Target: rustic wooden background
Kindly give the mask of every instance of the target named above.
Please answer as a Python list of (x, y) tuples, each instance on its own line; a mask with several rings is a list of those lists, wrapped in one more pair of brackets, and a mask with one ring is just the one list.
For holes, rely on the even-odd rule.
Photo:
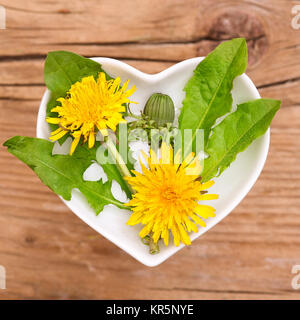
[(221, 0), (84, 0), (0, 0), (0, 4), (6, 8), (8, 29), (0, 31), (0, 143), (17, 134), (34, 136), (39, 102), (45, 88), (43, 82), (43, 62), (48, 51), (61, 49), (73, 51), (86, 56), (105, 56), (120, 59), (145, 72), (156, 73), (181, 60), (206, 54), (224, 39), (241, 36), (248, 40), (250, 60), (247, 72), (263, 96), (283, 100), (283, 106), (272, 124), (271, 145), (267, 162), (261, 177), (247, 197), (227, 218), (195, 242), (156, 268), (145, 267), (91, 229), (80, 220), (47, 188), (43, 185), (30, 169), (0, 147), (0, 264), (7, 269), (7, 290), (0, 290), (0, 299), (113, 299), (173, 299), (299, 299), (300, 292), (291, 288), (292, 266), (300, 263), (300, 168), (300, 31), (291, 27), (292, 7), (300, 2), (287, 0)]

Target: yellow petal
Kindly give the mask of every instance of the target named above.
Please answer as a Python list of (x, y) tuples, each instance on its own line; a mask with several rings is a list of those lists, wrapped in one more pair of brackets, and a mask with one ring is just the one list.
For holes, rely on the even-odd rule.
[(92, 148), (94, 146), (95, 142), (95, 136), (94, 131), (91, 131), (89, 136), (89, 140), (88, 144), (89, 148)]
[(180, 223), (178, 226), (181, 237), (182, 242), (187, 245), (190, 245), (191, 243), (191, 241), (187, 233), (184, 229), (182, 225)]
[(199, 199), (200, 200), (214, 200), (219, 198), (220, 197), (216, 194), (204, 194), (200, 196)]
[(166, 230), (165, 228), (162, 234), (162, 237), (164, 241), (165, 246), (168, 246), (169, 242), (169, 231), (166, 227)]
[[(132, 88), (128, 90), (127, 89), (126, 96), (129, 96), (133, 94), (136, 90), (136, 86), (134, 86), (136, 85), (132, 86)], [(136, 103), (137, 102), (129, 101), (132, 103)]]
[(190, 163), (194, 158), (194, 154), (192, 151), (183, 161), (181, 165), (182, 170), (183, 169), (190, 164)]
[(178, 168), (181, 164), (181, 150), (178, 150), (176, 153), (175, 157), (174, 158), (174, 164), (176, 171)]
[(202, 184), (201, 185), (201, 189), (199, 190), (206, 190), (212, 186), (213, 184), (214, 186), (214, 181), (212, 180), (209, 181)]
[(195, 214), (191, 214), (191, 218), (199, 225), (203, 227), (207, 227), (206, 226), (205, 222), (196, 215)]
[(148, 225), (147, 225), (140, 231), (139, 236), (142, 238), (146, 237), (149, 233), (150, 231)]
[(70, 151), (70, 155), (72, 155), (74, 152), (80, 140), (80, 136), (78, 137), (76, 137), (73, 141), (71, 145)]
[(55, 136), (56, 135), (62, 131), (64, 130), (60, 127), (58, 128), (54, 131), (53, 130), (50, 134), (51, 136)]
[(161, 159), (160, 163), (163, 164), (172, 164), (173, 162), (173, 151), (172, 147), (168, 145), (164, 142), (162, 142), (161, 149)]
[(122, 89), (123, 92), (126, 91), (127, 87), (129, 83), (129, 80), (128, 80), (123, 84)]
[(214, 217), (215, 215), (215, 209), (213, 207), (206, 205), (197, 205), (194, 211), (196, 213), (205, 219), (209, 218), (210, 217)]
[(174, 244), (175, 246), (179, 246), (181, 237), (180, 238), (180, 234), (176, 226), (176, 225), (173, 224), (171, 227), (171, 231), (173, 235), (174, 240)]
[(68, 131), (64, 130), (61, 130), (60, 132), (54, 135), (52, 135), (48, 138), (52, 141), (54, 141), (58, 140), (64, 136)]
[(199, 176), (203, 169), (200, 162), (196, 157), (186, 168), (186, 174), (188, 175)]
[(155, 152), (151, 149), (150, 152), (150, 156), (151, 164), (158, 164), (159, 162), (159, 161)]
[(46, 121), (49, 123), (54, 124), (59, 124), (61, 122), (61, 118), (56, 118), (46, 117)]

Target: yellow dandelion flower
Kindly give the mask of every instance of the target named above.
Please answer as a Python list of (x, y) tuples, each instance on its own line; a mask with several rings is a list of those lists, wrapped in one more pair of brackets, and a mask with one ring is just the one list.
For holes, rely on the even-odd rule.
[(126, 111), (124, 104), (132, 102), (127, 98), (135, 92), (135, 86), (126, 91), (129, 81), (128, 79), (120, 89), (121, 80), (118, 76), (115, 80), (106, 80), (105, 73), (101, 72), (96, 80), (91, 76), (86, 77), (72, 85), (66, 97), (57, 99), (61, 104), (61, 106), (57, 106), (50, 111), (58, 113), (58, 117), (54, 118), (50, 117), (46, 119), (48, 123), (58, 124), (59, 128), (51, 133), (50, 140), (54, 141), (59, 139), (69, 132), (74, 138), (70, 152), (72, 155), (82, 136), (84, 143), (88, 141), (89, 148), (93, 147), (95, 142), (95, 134), (98, 129), (104, 136), (108, 135), (107, 130), (109, 128), (115, 131), (118, 124), (125, 121), (122, 117), (122, 113)]
[(126, 177), (126, 179), (135, 191), (132, 200), (126, 205), (131, 207), (133, 212), (127, 223), (129, 225), (135, 225), (140, 223), (146, 226), (141, 231), (139, 235), (142, 239), (151, 232), (155, 244), (162, 237), (166, 246), (169, 244), (169, 230), (173, 233), (174, 243), (177, 247), (182, 242), (187, 245), (191, 244), (188, 232), (198, 232), (197, 226), (206, 227), (205, 223), (201, 218), (205, 219), (215, 216), (215, 209), (210, 206), (198, 203), (199, 201), (217, 199), (219, 195), (213, 194), (205, 194), (202, 192), (213, 185), (213, 181), (202, 183), (197, 179), (201, 173), (202, 169), (199, 159), (194, 157), (193, 152), (180, 163), (180, 152), (173, 157), (173, 148), (163, 143), (161, 149), (161, 156), (159, 160), (154, 151), (150, 150), (150, 158), (145, 154), (143, 154), (148, 166), (147, 168), (140, 160), (142, 168), (142, 173), (134, 171), (135, 177)]

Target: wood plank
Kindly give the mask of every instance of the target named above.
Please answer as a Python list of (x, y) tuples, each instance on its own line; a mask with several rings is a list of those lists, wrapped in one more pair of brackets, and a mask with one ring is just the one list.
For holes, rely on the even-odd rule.
[[(123, 298), (126, 286), (126, 297), (131, 298), (149, 298), (155, 295), (158, 299), (166, 297), (171, 298), (251, 298), (272, 299), (299, 298), (299, 293), (290, 288), (292, 264), (298, 264), (300, 251), (298, 231), (300, 226), (299, 207), (300, 201), (298, 197), (300, 173), (291, 169), (300, 155), (293, 153), (300, 148), (299, 141), (291, 138), (299, 132), (298, 106), (281, 109), (272, 126), (272, 144), (266, 167), (260, 179), (248, 196), (232, 214), (212, 230), (194, 243), (192, 247), (183, 250), (161, 266), (150, 270), (132, 259), (123, 252), (97, 234), (72, 214), (28, 169), (16, 159), (9, 155), (2, 156), (5, 151), (1, 149), (1, 159), (10, 158), (9, 167), (1, 165), (0, 175), (6, 179), (0, 194), (3, 213), (0, 217), (1, 234), (0, 239), (0, 261), (4, 261), (11, 275), (7, 280), (12, 292), (3, 296), (30, 298), (36, 297), (53, 298)], [(21, 174), (21, 187), (16, 187), (15, 170)], [(189, 272), (182, 271), (181, 265), (189, 265)], [(77, 283), (73, 282), (70, 274), (76, 274)], [(282, 151), (282, 140), (288, 142)], [(146, 284), (140, 287), (135, 284), (142, 282)], [(120, 289), (118, 285), (119, 281), (124, 285)], [(252, 277), (255, 268), (255, 279)], [(101, 283), (101, 290), (97, 284)]]
[[(137, 5), (137, 0), (129, 2), (115, 1), (113, 6), (106, 2), (90, 1), (88, 6), (82, 9), (82, 3), (78, 0), (73, 1), (71, 7), (58, 1), (51, 2), (51, 11), (47, 1), (25, 5), (23, 1), (14, 1), (14, 6), (10, 6), (10, 0), (5, 0), (2, 4), (7, 7), (8, 30), (0, 34), (0, 38), (3, 44), (0, 49), (0, 61), (30, 60), (42, 60), (50, 50), (71, 50), (87, 56), (107, 56), (123, 60), (130, 59), (130, 63), (146, 72), (153, 73), (161, 71), (169, 64), (196, 56), (206, 55), (222, 40), (242, 35), (248, 39), (250, 63), (248, 72), (258, 86), (293, 79), (299, 79), (299, 33), (291, 27), (291, 5), (287, 5), (285, 0), (267, 1), (223, 1), (211, 5), (210, 1), (200, 1), (189, 0), (184, 6), (180, 0), (175, 3), (170, 0), (164, 2), (158, 11), (149, 15), (148, 4)], [(8, 70), (3, 73), (8, 76), (7, 82), (2, 78), (2, 83), (9, 83), (18, 77), (13, 71), (20, 71), (25, 75), (33, 75), (33, 79), (40, 74), (41, 64), (36, 70), (37, 62), (35, 61), (31, 69), (21, 70), (14, 64), (9, 65)], [(127, 7), (125, 11), (120, 10), (115, 17), (118, 24), (109, 23), (115, 4), (119, 8)], [(100, 11), (103, 19), (90, 19)], [(121, 19), (118, 14), (122, 15), (126, 12), (126, 19)], [(55, 18), (56, 24), (53, 31), (52, 22)], [(152, 62), (148, 65), (144, 60)], [(136, 6), (136, 10), (129, 9)], [(65, 31), (59, 33), (60, 28)]]

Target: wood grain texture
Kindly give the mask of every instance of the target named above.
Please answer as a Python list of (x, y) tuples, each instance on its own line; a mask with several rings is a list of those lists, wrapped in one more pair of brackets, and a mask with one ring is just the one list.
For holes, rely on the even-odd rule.
[(7, 10), (7, 29), (0, 32), (0, 143), (14, 135), (34, 136), (39, 102), (44, 90), (43, 77), (43, 63), (47, 52), (53, 50), (70, 50), (86, 56), (105, 56), (120, 59), (145, 72), (156, 73), (181, 60), (206, 54), (223, 40), (239, 36), (247, 37), (249, 49), (249, 66), (247, 72), (259, 89), (262, 96), (282, 99), (283, 106), (272, 124), (270, 152), (263, 173), (247, 197), (226, 219), (196, 241), (156, 268), (146, 268), (91, 229), (80, 220), (23, 164), (0, 147), (0, 264), (7, 269), (7, 290), (0, 290), (0, 299), (125, 299), (300, 299), (300, 291), (291, 289), (292, 266), (300, 263), (300, 162), (300, 31), (291, 28), (291, 8), (300, 1), (280, 0), (220, 0), (165, 0), (112, 0), (63, 1), (59, 0), (0, 0)]

